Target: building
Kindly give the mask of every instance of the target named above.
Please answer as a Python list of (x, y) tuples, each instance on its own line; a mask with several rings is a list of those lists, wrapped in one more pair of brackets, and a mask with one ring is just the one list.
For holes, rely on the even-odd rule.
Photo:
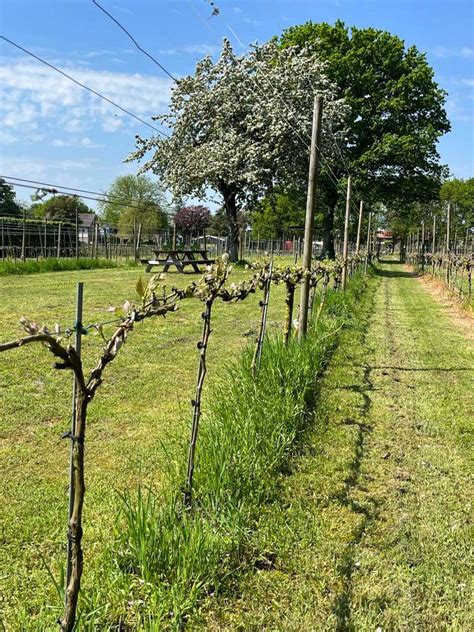
[(79, 242), (87, 244), (91, 244), (94, 240), (94, 236), (98, 223), (98, 219), (96, 213), (79, 213)]

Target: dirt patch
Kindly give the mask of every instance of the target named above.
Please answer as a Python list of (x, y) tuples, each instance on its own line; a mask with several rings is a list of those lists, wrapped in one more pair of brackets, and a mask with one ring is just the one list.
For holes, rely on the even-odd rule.
[(445, 312), (456, 327), (461, 330), (469, 340), (474, 341), (474, 314), (464, 309), (446, 288), (442, 281), (426, 276), (419, 276), (418, 281), (427, 292), (440, 304), (445, 308)]

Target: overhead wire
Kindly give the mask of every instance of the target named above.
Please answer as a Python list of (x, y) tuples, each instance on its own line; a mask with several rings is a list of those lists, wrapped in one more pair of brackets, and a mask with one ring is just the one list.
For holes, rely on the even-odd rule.
[(4, 40), (10, 44), (38, 61), (66, 78), (77, 85), (95, 95), (121, 111), (165, 137), (167, 138), (170, 136), (164, 132), (133, 113), (87, 85), (79, 81), (73, 77), (37, 55), (6, 37), (0, 34), (0, 38)]
[(162, 64), (143, 48), (142, 48), (138, 42), (131, 34), (116, 18), (97, 2), (97, 0), (92, 0), (93, 4), (113, 21), (129, 38), (134, 44), (137, 48), (140, 51), (150, 59), (156, 65), (169, 77), (176, 83), (178, 82), (178, 79), (172, 75), (172, 73)]
[[(102, 198), (85, 195), (82, 193), (69, 193), (75, 189), (62, 190), (67, 188), (65, 187), (60, 187), (45, 185), (38, 186), (38, 184), (25, 184), (22, 182), (13, 182), (5, 180), (6, 184), (13, 186), (35, 190), (41, 190), (53, 195), (61, 194), (102, 203), (121, 204), (131, 209), (144, 210), (143, 205), (142, 207), (130, 204), (130, 200), (125, 200), (119, 201), (119, 199), (109, 200)], [(158, 206), (157, 204), (151, 203), (147, 204), (147, 208), (156, 212), (160, 212), (170, 216), (173, 213), (169, 213), (162, 209), (153, 209), (152, 206)]]

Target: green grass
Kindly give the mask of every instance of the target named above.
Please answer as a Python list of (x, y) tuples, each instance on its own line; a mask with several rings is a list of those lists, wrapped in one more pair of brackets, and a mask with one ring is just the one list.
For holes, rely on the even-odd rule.
[(114, 261), (106, 259), (78, 258), (49, 258), (45, 259), (19, 261), (5, 260), (0, 262), (0, 276), (11, 275), (26, 275), (51, 272), (116, 268), (119, 265)]
[(265, 507), (253, 536), (254, 548), (265, 553), (259, 567), (248, 570), (232, 591), (210, 599), (189, 629), (220, 630), (467, 630), (473, 627), (470, 586), (472, 573), (470, 514), (472, 491), (472, 431), (474, 350), (444, 310), (401, 265), (382, 265), (372, 300), (360, 304), (354, 327), (344, 330), (340, 344), (321, 383), (312, 434), (304, 455), (294, 457), (291, 468), (280, 477), (281, 495), (277, 501)]
[[(134, 629), (149, 630), (181, 625), (208, 594), (227, 588), (239, 569), (261, 553), (252, 549), (250, 535), (262, 505), (278, 496), (278, 475), (306, 429), (314, 396), (314, 376), (322, 369), (335, 342), (334, 328), (350, 316), (345, 297), (332, 295), (318, 327), (323, 340), (310, 336), (305, 344), (283, 349), (277, 337), (265, 350), (257, 395), (249, 371), (249, 353), (238, 359), (248, 340), (254, 340), (259, 311), (257, 295), (238, 305), (217, 305), (209, 353), (209, 371), (196, 473), (196, 511), (178, 519), (175, 501), (179, 497), (197, 361), (196, 343), (200, 333), (202, 308), (196, 301), (185, 301), (176, 315), (138, 327), (115, 363), (106, 371), (105, 382), (91, 406), (86, 449), (86, 496), (84, 522), (85, 571), (80, 604), (80, 629), (111, 629), (125, 621)], [(61, 600), (52, 578), (60, 578), (64, 559), (67, 506), (67, 473), (68, 445), (58, 438), (67, 427), (70, 408), (70, 378), (52, 369), (50, 357), (41, 349), (27, 348), (0, 356), (2, 387), (2, 528), (2, 593), (9, 596), (2, 604), (2, 618), (11, 630), (49, 630), (60, 612)], [(85, 323), (107, 319), (106, 307), (132, 297), (137, 271), (123, 270), (54, 273), (0, 280), (0, 291), (8, 290), (9, 302), (0, 306), (3, 340), (16, 337), (18, 316), (27, 315), (42, 323), (72, 325), (76, 280), (85, 280)], [(268, 329), (275, 334), (280, 328), (284, 311), (283, 288), (273, 287)], [(84, 364), (90, 368), (102, 345), (97, 337), (84, 337)], [(184, 284), (191, 276), (169, 275), (171, 283)], [(234, 270), (233, 279), (243, 278), (244, 270)]]
[[(0, 448), (1, 470), (0, 512), (1, 516), (0, 591), (5, 597), (0, 603), (0, 615), (11, 630), (49, 630), (58, 613), (58, 597), (42, 559), (47, 561), (56, 578), (65, 557), (69, 444), (59, 437), (69, 427), (71, 376), (53, 369), (50, 355), (41, 347), (31, 347), (0, 354), (1, 414)], [(86, 455), (86, 493), (84, 523), (85, 569), (83, 599), (91, 599), (102, 576), (103, 556), (107, 556), (120, 501), (118, 493), (137, 488), (138, 482), (160, 489), (169, 458), (163, 446), (177, 444), (187, 439), (190, 405), (193, 396), (198, 358), (196, 344), (201, 335), (200, 303), (185, 300), (176, 314), (138, 325), (116, 361), (106, 369), (104, 382), (89, 410)], [(0, 278), (0, 323), (3, 342), (20, 336), (19, 317), (27, 316), (43, 324), (71, 326), (74, 322), (76, 282), (84, 281), (84, 324), (111, 319), (106, 308), (134, 298), (134, 288), (139, 272), (135, 269), (60, 272)], [(241, 305), (217, 304), (209, 351), (209, 370), (207, 384), (212, 385), (225, 366), (234, 360), (254, 337), (259, 316), (258, 295), (253, 295)], [(274, 287), (269, 317), (270, 332), (280, 330), (284, 311), (283, 288)], [(101, 338), (90, 335), (83, 339), (84, 367), (91, 369), (101, 350)], [(169, 283), (181, 286), (198, 276), (168, 274)], [(231, 277), (238, 280), (248, 273), (235, 269)], [(125, 604), (127, 597), (117, 591), (114, 599)]]

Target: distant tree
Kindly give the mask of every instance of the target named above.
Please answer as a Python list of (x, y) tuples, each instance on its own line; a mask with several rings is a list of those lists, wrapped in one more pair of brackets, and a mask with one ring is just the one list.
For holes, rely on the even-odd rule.
[(188, 231), (193, 234), (196, 234), (209, 227), (211, 223), (211, 215), (210, 211), (207, 207), (200, 205), (190, 205), (192, 206), (183, 207), (175, 214), (174, 221), (178, 229)]
[(119, 232), (122, 236), (131, 236), (135, 225), (142, 224), (142, 233), (145, 237), (150, 236), (157, 230), (167, 227), (168, 223), (167, 213), (169, 209), (163, 190), (159, 183), (152, 181), (148, 176), (128, 174), (116, 178), (116, 179), (105, 193), (109, 201), (100, 202), (101, 216), (104, 222), (110, 226), (118, 228)]
[(16, 194), (12, 186), (6, 183), (4, 179), (0, 178), (0, 215), (3, 216), (17, 217), (22, 214), (22, 210), (19, 203), (16, 200)]
[(440, 136), (451, 130), (444, 107), (446, 93), (434, 82), (434, 74), (424, 55), (413, 46), (406, 48), (402, 39), (387, 32), (371, 28), (349, 28), (340, 20), (334, 24), (309, 22), (287, 29), (279, 40), (283, 47), (300, 47), (326, 64), (325, 69), (329, 79), (337, 85), (338, 96), (344, 98), (351, 111), (345, 121), (347, 132), (338, 144), (341, 158), (331, 164), (332, 174), (323, 166), (320, 183), (320, 200), (325, 205), (323, 221), (325, 254), (334, 256), (334, 215), (340, 195), (340, 183), (349, 168), (359, 192), (367, 201), (382, 202), (393, 207), (403, 200), (406, 206), (416, 201), (423, 202), (436, 199), (441, 181), (447, 171), (440, 163), (436, 145)]
[(36, 218), (45, 218), (57, 221), (75, 222), (76, 217), (76, 213), (90, 213), (94, 211), (77, 197), (66, 195), (57, 195), (44, 202), (32, 205), (31, 210)]
[(279, 192), (267, 196), (261, 201), (257, 205), (251, 215), (251, 222), (254, 235), (258, 233), (263, 238), (280, 237), (284, 234), (289, 234), (304, 226), (305, 216), (305, 197), (294, 190), (284, 192)]
[(460, 179), (454, 179), (444, 182), (440, 190), (440, 199), (445, 203), (449, 201), (452, 205), (451, 223), (453, 232), (453, 236), (456, 229), (459, 233), (463, 233), (467, 229), (474, 228), (474, 177), (466, 180)]
[[(237, 261), (239, 235), (238, 214), (280, 182), (305, 178), (308, 170), (309, 151), (302, 140), (311, 134), (313, 98), (316, 92), (326, 99), (324, 126), (327, 127), (344, 114), (344, 103), (335, 101), (332, 85), (327, 81), (322, 64), (316, 58), (294, 48), (282, 50), (273, 42), (255, 48), (246, 56), (236, 57), (229, 42), (225, 39), (220, 59), (214, 64), (209, 56), (198, 63), (194, 75), (180, 79), (173, 89), (169, 113), (156, 117), (172, 130), (169, 138), (154, 136), (148, 139), (136, 138), (138, 148), (127, 160), (139, 160), (148, 157), (141, 171), (150, 170), (159, 175), (175, 196), (193, 195), (202, 198), (209, 187), (221, 196), (230, 229), (229, 252), (231, 261)], [(287, 105), (282, 107), (282, 94)], [(326, 149), (330, 155), (332, 145)]]

